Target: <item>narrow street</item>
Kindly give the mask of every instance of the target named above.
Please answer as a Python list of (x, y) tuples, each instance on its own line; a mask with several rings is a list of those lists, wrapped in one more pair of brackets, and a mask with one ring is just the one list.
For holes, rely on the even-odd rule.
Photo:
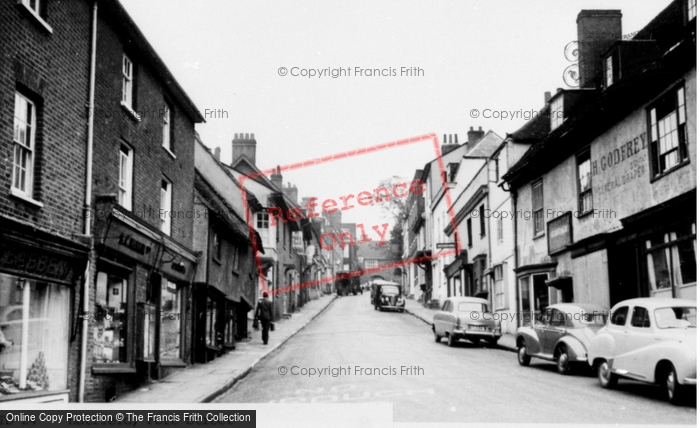
[[(622, 381), (614, 392), (603, 390), (594, 376), (584, 372), (565, 377), (557, 374), (554, 365), (536, 360), (527, 369), (518, 365), (515, 353), (502, 350), (474, 346), (465, 341), (455, 348), (448, 348), (444, 341), (440, 344), (434, 343), (428, 326), (409, 314), (391, 313), (374, 311), (366, 294), (339, 298), (325, 312), (271, 356), (260, 363), (253, 372), (220, 398), (217, 402), (238, 403), (278, 403), (331, 402), (344, 403), (381, 401), (393, 403), (395, 422), (607, 423), (695, 424), (697, 411), (691, 400), (685, 406), (675, 407), (659, 399), (659, 389), (638, 383)], [(302, 370), (330, 368), (320, 376), (301, 375)], [(362, 374), (365, 369), (385, 369), (383, 374)], [(407, 372), (401, 375), (401, 366), (422, 368)], [(285, 375), (280, 374), (281, 367), (288, 369)], [(333, 367), (339, 375), (332, 377)]]

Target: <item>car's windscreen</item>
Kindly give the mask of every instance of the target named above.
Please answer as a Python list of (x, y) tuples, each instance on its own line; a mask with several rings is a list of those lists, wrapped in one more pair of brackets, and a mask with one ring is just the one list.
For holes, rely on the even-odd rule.
[(475, 312), (482, 313), (487, 312), (487, 305), (481, 303), (475, 302), (461, 302), (458, 306), (458, 312)]
[(654, 315), (658, 328), (674, 328), (697, 327), (696, 314), (696, 307), (667, 307), (655, 310)]
[(382, 294), (391, 296), (400, 294), (399, 293), (399, 288), (396, 286), (382, 286), (381, 290)]
[(605, 325), (607, 321), (607, 313), (601, 311), (601, 312), (594, 311), (590, 312), (581, 314), (581, 323), (589, 325)]

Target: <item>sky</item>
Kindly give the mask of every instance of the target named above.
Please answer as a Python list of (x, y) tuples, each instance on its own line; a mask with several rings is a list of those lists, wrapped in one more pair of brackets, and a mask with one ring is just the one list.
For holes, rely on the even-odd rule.
[[(458, 134), (460, 144), (465, 142), (470, 127), (492, 130), (503, 138), (525, 124), (524, 112), (544, 107), (544, 92), (568, 87), (563, 78), (564, 70), (572, 64), (563, 53), (568, 43), (576, 39), (576, 17), (582, 9), (621, 9), (623, 35), (638, 31), (669, 4), (671, 0), (547, 0), (521, 1), (463, 0), (429, 1), (402, 0), (335, 2), (324, 0), (270, 1), (210, 0), (121, 0), (123, 5), (203, 115), (210, 116), (195, 128), (208, 148), (221, 147), (223, 162), (231, 162), (231, 141), (235, 133), (254, 133), (257, 141), (257, 166), (262, 170), (427, 134)], [(283, 173), (285, 183), (291, 182), (302, 196), (339, 200), (340, 196), (373, 190), (382, 179), (397, 176), (408, 182), (417, 170), (436, 157), (432, 142), (427, 140)], [(343, 212), (343, 222), (363, 223), (367, 229), (386, 221), (379, 207), (355, 207)], [(522, 112), (502, 120), (492, 111)]]

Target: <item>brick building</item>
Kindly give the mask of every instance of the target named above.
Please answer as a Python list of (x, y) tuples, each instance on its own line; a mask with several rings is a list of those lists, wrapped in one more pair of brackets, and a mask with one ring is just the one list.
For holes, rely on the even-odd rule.
[(88, 2), (41, 2), (39, 7), (27, 1), (2, 1), (0, 5), (0, 158), (0, 241), (0, 395), (0, 401), (65, 401), (76, 397), (80, 356), (80, 311), (81, 279), (88, 258), (89, 242), (84, 236), (86, 222), (84, 217), (87, 133), (85, 106), (88, 101), (90, 45), (90, 6)]
[(204, 122), (202, 116), (123, 8), (117, 1), (100, 2), (97, 23), (97, 65), (94, 114), (94, 156), (93, 191), (95, 207), (94, 260), (90, 284), (90, 309), (94, 315), (89, 321), (85, 394), (85, 401), (106, 401), (150, 378), (160, 379), (192, 362), (192, 289), (197, 258), (193, 250), (194, 124)]

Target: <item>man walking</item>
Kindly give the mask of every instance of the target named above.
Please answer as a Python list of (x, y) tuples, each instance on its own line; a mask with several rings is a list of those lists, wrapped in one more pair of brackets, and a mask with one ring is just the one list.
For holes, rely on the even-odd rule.
[(257, 330), (258, 319), (262, 325), (262, 339), (265, 346), (268, 342), (268, 338), (271, 320), (272, 320), (272, 305), (268, 297), (268, 293), (264, 291), (263, 297), (258, 303), (255, 314), (254, 321), (254, 326)]

